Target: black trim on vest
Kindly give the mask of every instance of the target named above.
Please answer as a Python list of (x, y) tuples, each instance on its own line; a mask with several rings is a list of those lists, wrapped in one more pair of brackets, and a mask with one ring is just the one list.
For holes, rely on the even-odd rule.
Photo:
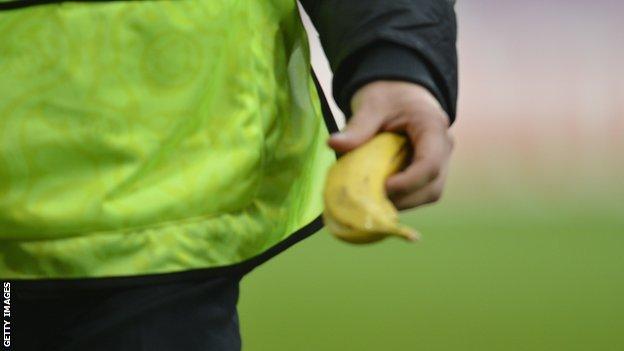
[[(67, 2), (63, 0), (13, 0), (15, 1), (4, 2), (0, 3), (0, 10), (11, 10), (40, 5), (45, 5), (55, 3)], [(104, 0), (72, 0), (75, 2), (80, 2), (93, 1), (95, 2), (100, 1)]]
[(95, 290), (109, 288), (128, 288), (156, 284), (163, 284), (181, 281), (197, 281), (222, 276), (241, 277), (268, 260), (293, 245), (320, 230), (323, 226), (322, 220), (320, 216), (282, 241), (255, 257), (232, 265), (217, 267), (203, 268), (167, 273), (148, 274), (125, 276), (86, 278), (9, 280), (14, 285), (17, 292), (23, 291), (47, 289), (54, 290)]
[(0, 2), (0, 11), (7, 10), (14, 10), (19, 9), (36, 6), (54, 4), (60, 4), (70, 2), (78, 2), (76, 3), (85, 2), (102, 2), (125, 1), (130, 1), (128, 0), (15, 0), (11, 1), (5, 2)]
[[(94, 290), (108, 288), (117, 288), (121, 289), (154, 284), (163, 284), (181, 281), (193, 281), (222, 276), (240, 278), (268, 260), (323, 228), (322, 216), (319, 216), (312, 221), (269, 249), (258, 255), (242, 262), (226, 266), (194, 269), (176, 272), (138, 275), (94, 278), (42, 279), (10, 280), (14, 285), (16, 291), (43, 290), (52, 290), (56, 291), (69, 290)], [(338, 132), (338, 128), (326, 98), (313, 69), (311, 72), (321, 104), (325, 124), (330, 133)]]
[(311, 73), (319, 96), (320, 100), (323, 117), (328, 130), (331, 133), (335, 133), (339, 131), (339, 129), (332, 112), (326, 97), (319, 82), (315, 72), (311, 69)]

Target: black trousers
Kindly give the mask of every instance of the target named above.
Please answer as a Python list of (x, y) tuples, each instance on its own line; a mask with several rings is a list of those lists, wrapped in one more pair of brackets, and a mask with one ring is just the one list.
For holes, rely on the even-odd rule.
[(61, 291), (20, 287), (19, 283), (12, 284), (11, 309), (11, 347), (7, 350), (22, 351), (176, 351), (232, 351), (241, 349), (238, 318), (236, 307), (239, 291), (240, 276), (223, 276), (190, 281), (154, 283), (127, 288), (113, 287), (94, 290), (68, 289)]

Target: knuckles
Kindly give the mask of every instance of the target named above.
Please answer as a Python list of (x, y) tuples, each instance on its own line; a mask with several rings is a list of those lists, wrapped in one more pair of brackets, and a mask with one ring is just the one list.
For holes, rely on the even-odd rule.
[(441, 166), (437, 165), (432, 165), (429, 169), (427, 173), (427, 178), (430, 182), (436, 179), (440, 176), (441, 172)]

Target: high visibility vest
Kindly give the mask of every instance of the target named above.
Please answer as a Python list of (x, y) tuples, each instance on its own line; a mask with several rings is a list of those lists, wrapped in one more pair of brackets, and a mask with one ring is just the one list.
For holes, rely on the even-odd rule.
[(256, 257), (316, 219), (322, 211), (321, 189), (327, 169), (336, 157), (325, 144), (328, 134), (310, 69), (308, 45), (295, 0), (143, 0), (52, 3), (0, 11), (0, 278), (11, 279), (74, 278), (129, 276), (228, 266)]

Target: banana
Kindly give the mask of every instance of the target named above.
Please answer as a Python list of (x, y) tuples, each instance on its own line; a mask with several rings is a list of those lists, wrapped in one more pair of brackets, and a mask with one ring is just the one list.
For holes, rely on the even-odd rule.
[(399, 171), (404, 165), (408, 154), (406, 137), (393, 133), (385, 132), (378, 135), (363, 145), (341, 157), (328, 171), (324, 191), (324, 206), (323, 218), (327, 228), (334, 236), (347, 242), (359, 244), (376, 242), (390, 236), (398, 236), (410, 241), (418, 240), (420, 236), (415, 230), (399, 224), (398, 211), (388, 199), (385, 190), (385, 180), (391, 175)]

